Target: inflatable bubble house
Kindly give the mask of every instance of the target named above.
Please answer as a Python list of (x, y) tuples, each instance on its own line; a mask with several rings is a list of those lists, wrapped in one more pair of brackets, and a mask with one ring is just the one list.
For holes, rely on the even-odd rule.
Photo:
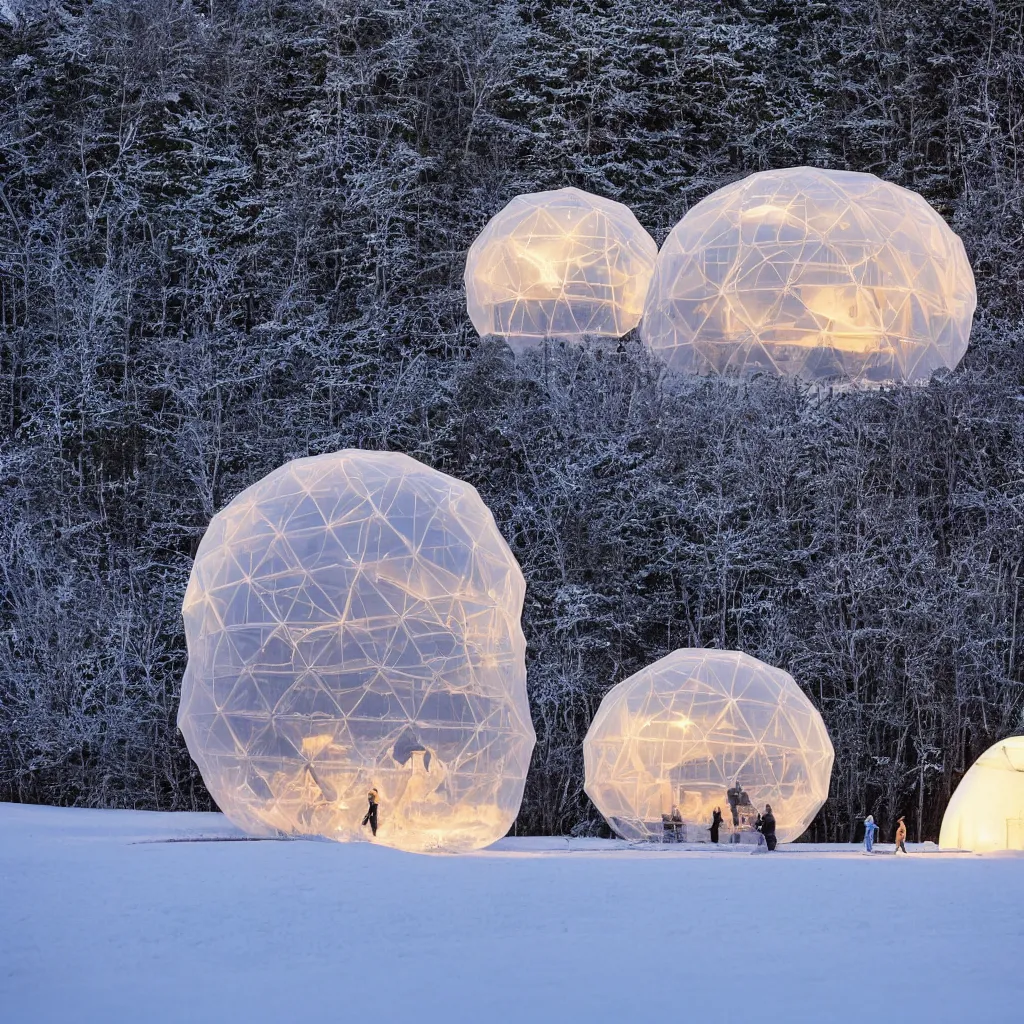
[(671, 232), (660, 252), (646, 300), (641, 335), (650, 350), (677, 371), (700, 374), (744, 375), (765, 373), (841, 385), (873, 387), (892, 382), (923, 382), (937, 370), (955, 367), (967, 348), (976, 298), (974, 278), (961, 240), (922, 196), (868, 174), (802, 167), (759, 172), (718, 190), (692, 208)]
[(183, 606), (188, 652), (178, 725), (212, 795), (229, 818), (252, 835), (289, 834), (375, 842), (409, 851), (465, 852), (486, 846), (505, 834), (517, 815), (534, 741), (525, 685), (525, 644), (520, 621), (525, 586), (519, 567), (475, 488), (399, 454), (350, 450), (292, 461), (245, 490), (213, 518), (198, 550)]
[(981, 755), (964, 776), (951, 799), (944, 816), (940, 833), (940, 846), (972, 850), (981, 853), (1011, 850), (1024, 851), (1024, 735), (1005, 739), (993, 745)]
[(834, 751), (820, 715), (789, 674), (740, 652), (705, 649), (679, 649), (613, 687), (603, 699), (584, 741), (585, 790), (614, 831), (627, 840), (663, 840), (667, 837), (706, 842), (716, 808), (722, 816), (720, 841), (755, 841), (757, 816), (771, 804), (779, 842), (795, 840), (806, 830), (827, 797)]
[(502, 335), (513, 349), (521, 351), (544, 344), (545, 339), (578, 340), (585, 337), (620, 338), (638, 325), (658, 248), (627, 206), (571, 187), (517, 196), (489, 222), (468, 251), (465, 282), (469, 315), (480, 336)]

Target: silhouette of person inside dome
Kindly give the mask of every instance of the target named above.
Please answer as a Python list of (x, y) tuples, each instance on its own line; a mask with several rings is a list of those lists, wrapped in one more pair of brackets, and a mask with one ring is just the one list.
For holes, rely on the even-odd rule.
[(719, 841), (719, 830), (723, 821), (723, 817), (720, 808), (716, 807), (713, 811), (712, 823), (709, 829), (710, 832), (711, 842), (717, 844)]
[(368, 809), (361, 823), (364, 827), (369, 824), (374, 837), (376, 836), (378, 825), (379, 794), (377, 789), (374, 787), (369, 790), (367, 795), (368, 801)]
[(735, 783), (727, 792), (727, 801), (731, 811), (732, 823), (734, 828), (738, 827), (739, 823), (738, 808), (741, 802), (740, 796), (744, 793), (738, 779)]
[(668, 842), (676, 842), (681, 841), (680, 836), (683, 820), (676, 806), (673, 806), (671, 814), (667, 813), (662, 813), (663, 834), (663, 841)]

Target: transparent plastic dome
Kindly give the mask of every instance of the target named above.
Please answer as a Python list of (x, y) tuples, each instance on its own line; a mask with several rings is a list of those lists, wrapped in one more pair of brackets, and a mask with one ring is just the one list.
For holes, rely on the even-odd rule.
[(613, 687), (605, 696), (584, 741), (585, 790), (616, 833), (627, 840), (662, 839), (670, 822), (679, 821), (687, 839), (707, 840), (714, 808), (723, 814), (722, 834), (738, 840), (753, 830), (756, 815), (771, 803), (779, 842), (793, 841), (804, 832), (827, 797), (834, 752), (820, 715), (789, 674), (740, 652), (704, 649), (679, 649)]
[(953, 794), (944, 816), (940, 833), (940, 846), (986, 852), (1011, 850), (1024, 851), (1024, 735), (1005, 739), (993, 745), (970, 768)]
[(198, 551), (183, 604), (189, 660), (182, 687), (179, 727), (212, 795), (231, 820), (252, 834), (287, 833), (344, 840), (371, 839), (370, 827), (362, 825), (371, 787), (379, 791), (377, 842), (407, 850), (461, 852), (486, 846), (505, 834), (518, 813), (534, 740), (525, 684), (525, 645), (520, 619), (525, 587), (519, 567), (475, 489), (400, 454), (349, 450), (290, 462), (246, 490), (214, 517)]
[(639, 323), (658, 248), (627, 206), (571, 187), (517, 196), (489, 222), (468, 251), (465, 279), (469, 315), (479, 335), (503, 335), (512, 347), (521, 350), (542, 343), (545, 338), (576, 339), (586, 336), (622, 337)]
[(936, 369), (955, 367), (967, 348), (976, 298), (973, 275), (960, 239), (920, 195), (866, 174), (801, 167), (757, 173), (719, 190), (695, 206), (672, 231), (659, 254), (640, 332), (648, 347), (674, 369), (691, 373), (746, 374), (762, 372), (819, 381), (875, 386), (886, 382), (927, 380)]

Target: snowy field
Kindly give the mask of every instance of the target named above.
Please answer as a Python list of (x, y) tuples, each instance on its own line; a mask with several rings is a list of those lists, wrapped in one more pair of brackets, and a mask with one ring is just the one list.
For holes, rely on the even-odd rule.
[(1024, 857), (914, 851), (910, 857), (866, 856), (851, 847), (783, 847), (774, 855), (751, 855), (747, 849), (631, 849), (621, 842), (508, 839), (481, 853), (463, 858), (414, 856), (371, 846), (298, 841), (224, 841), (240, 835), (221, 815), (67, 810), (0, 804), (0, 1020), (5, 1024), (120, 1022), (432, 1022), (771, 1021), (1024, 1021)]

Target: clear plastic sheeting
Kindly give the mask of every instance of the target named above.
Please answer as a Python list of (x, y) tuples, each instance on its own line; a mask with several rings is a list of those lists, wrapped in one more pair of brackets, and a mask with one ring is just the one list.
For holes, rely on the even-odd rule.
[(406, 850), (461, 852), (483, 847), (504, 835), (517, 815), (535, 738), (525, 688), (525, 643), (520, 621), (525, 586), (520, 569), (475, 489), (400, 454), (350, 450), (291, 462), (244, 491), (214, 517), (198, 551), (183, 605), (189, 660), (183, 683), (179, 727), (213, 797), (231, 820), (254, 835), (280, 832), (348, 840), (371, 838), (369, 823), (362, 825), (371, 788), (378, 790), (378, 842)]
[(639, 323), (658, 248), (627, 206), (571, 187), (516, 197), (488, 223), (469, 250), (465, 274), (469, 315), (479, 335), (503, 335), (513, 348), (526, 349), (548, 338), (577, 339), (587, 336), (622, 337)]
[(649, 348), (674, 369), (690, 373), (747, 374), (762, 372), (819, 381), (875, 386), (886, 382), (927, 380), (936, 369), (955, 367), (967, 348), (976, 298), (973, 275), (960, 239), (921, 196), (868, 174), (801, 167), (757, 173), (718, 191), (696, 205), (671, 232), (660, 252), (647, 300), (641, 334)]
[(585, 790), (616, 833), (628, 840), (679, 838), (707, 841), (714, 809), (720, 809), (724, 823), (718, 840), (740, 841), (755, 828), (757, 814), (771, 803), (779, 842), (789, 842), (804, 832), (827, 797), (834, 752), (820, 715), (789, 674), (740, 652), (681, 648), (613, 687), (605, 696), (584, 741)]
[(977, 852), (1024, 851), (1024, 736), (1006, 738), (988, 749), (967, 772), (952, 796), (943, 819), (939, 841), (940, 847), (966, 849)]

